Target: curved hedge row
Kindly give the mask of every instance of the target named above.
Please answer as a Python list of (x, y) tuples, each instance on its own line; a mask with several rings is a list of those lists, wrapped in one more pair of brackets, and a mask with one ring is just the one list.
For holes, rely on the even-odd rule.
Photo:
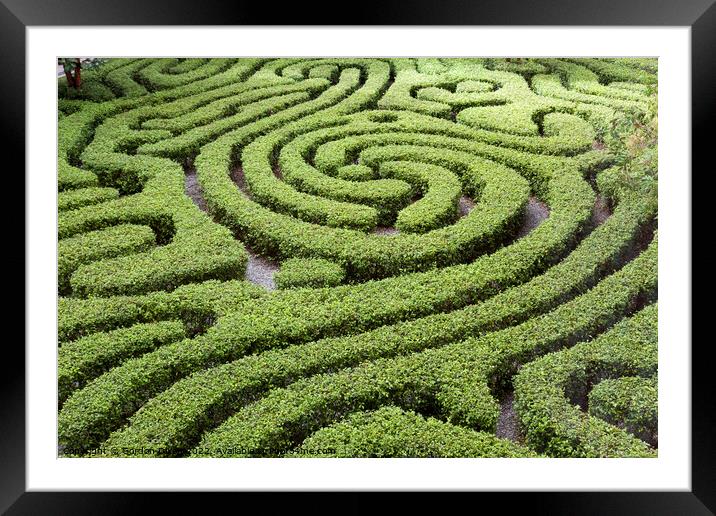
[(642, 295), (653, 296), (656, 289), (656, 246), (654, 242), (645, 253), (585, 294), (547, 314), (514, 327), (436, 350), (429, 350), (414, 355), (387, 360), (382, 359), (335, 374), (321, 374), (295, 383), (283, 389), (276, 389), (228, 419), (216, 429), (207, 433), (192, 454), (198, 456), (210, 456), (220, 449), (247, 450), (248, 455), (261, 454), (261, 450), (286, 450), (298, 445), (307, 434), (329, 424), (348, 412), (394, 403), (409, 409), (435, 411), (448, 421), (479, 429), (494, 430), (499, 410), (487, 384), (500, 385), (518, 365), (545, 351), (579, 340), (604, 328), (616, 320)]
[(604, 378), (639, 375), (649, 376), (655, 373), (657, 365), (657, 305), (653, 304), (632, 317), (621, 322), (608, 332), (593, 341), (582, 343), (570, 349), (547, 355), (530, 364), (525, 365), (515, 378), (515, 408), (525, 426), (528, 442), (536, 448), (554, 456), (591, 457), (638, 456), (650, 456), (656, 453), (650, 446), (636, 437), (602, 420), (582, 412), (571, 400), (583, 398), (590, 386)]
[(359, 412), (351, 414), (346, 420), (319, 430), (308, 438), (298, 447), (285, 456), (290, 457), (339, 457), (350, 458), (373, 457), (417, 457), (421, 458), (438, 457), (537, 457), (535, 453), (529, 449), (485, 432), (478, 432), (458, 426), (448, 424), (433, 418), (425, 418), (413, 412), (406, 412), (396, 407), (387, 406), (372, 412)]
[(72, 189), (68, 191), (61, 191), (58, 195), (58, 211), (70, 210), (110, 200), (119, 198), (119, 192), (115, 189), (111, 188), (93, 187)]
[(185, 334), (184, 323), (176, 321), (168, 321), (146, 324), (140, 324), (127, 328), (104, 333), (96, 333), (73, 342), (66, 343), (59, 348), (58, 357), (58, 369), (59, 401), (61, 405), (74, 390), (81, 388), (89, 381), (127, 358), (140, 355), (157, 347), (184, 338)]
[[(398, 320), (408, 314), (416, 316), (447, 308), (456, 309), (461, 298), (463, 304), (475, 299), (476, 273), (483, 269), (484, 286), (494, 285), (499, 270), (496, 259), (502, 255), (507, 261), (512, 253), (520, 253), (520, 245), (533, 237), (528, 237), (518, 243), (467, 268), (462, 267), (418, 275), (413, 278), (407, 276), (361, 286), (324, 291), (287, 292), (282, 299), (273, 296), (264, 303), (253, 302), (248, 306), (243, 306), (237, 314), (227, 317), (223, 325), (210, 333), (213, 345), (209, 350), (194, 342), (181, 343), (158, 354), (145, 357), (142, 361), (111, 372), (118, 381), (107, 379), (107, 384), (98, 384), (95, 392), (86, 392), (79, 398), (94, 403), (104, 397), (115, 387), (129, 384), (128, 380), (118, 380), (125, 375), (144, 376), (136, 391), (140, 396), (147, 396), (149, 370), (154, 375), (161, 374), (162, 381), (154, 380), (154, 389), (161, 390), (176, 379), (178, 362), (186, 364), (190, 369), (183, 369), (180, 374), (186, 374), (216, 360), (226, 360), (261, 346), (300, 342), (332, 334), (349, 333), (372, 328)], [(637, 224), (649, 217), (648, 213), (655, 208), (654, 204), (637, 202), (610, 226), (611, 231), (602, 233), (604, 240), (595, 239), (596, 250), (602, 248), (611, 261), (619, 257), (637, 229)], [(585, 273), (592, 274), (603, 269), (605, 265), (596, 265), (593, 258), (587, 260), (595, 248), (587, 247), (571, 263), (577, 266), (582, 259), (587, 261), (577, 267), (573, 276), (554, 275), (563, 279), (578, 278)], [(105, 414), (95, 408), (92, 422), (87, 420), (80, 424), (100, 425), (106, 429)], [(115, 395), (127, 399), (133, 395), (123, 390)], [(85, 409), (79, 409), (80, 419), (86, 420)], [(514, 296), (515, 300), (526, 299), (523, 295)], [(557, 300), (564, 294), (557, 289)], [(140, 406), (145, 398), (139, 398), (136, 403)], [(447, 284), (448, 272), (453, 276)], [(112, 417), (127, 417), (119, 413)], [(360, 307), (358, 313), (353, 307)]]
[[(336, 134), (380, 130), (380, 135), (365, 135), (366, 142), (378, 140), (381, 145), (401, 144), (408, 145), (404, 150), (415, 154), (414, 160), (445, 166), (453, 170), (467, 167), (475, 179), (467, 183), (485, 184), (481, 192), (483, 201), (476, 211), (452, 226), (421, 236), (405, 234), (392, 239), (379, 239), (354, 233), (302, 223), (291, 217), (285, 217), (246, 198), (228, 178), (231, 154), (229, 145), (218, 146), (220, 139), (206, 146), (195, 162), (204, 194), (213, 213), (260, 252), (285, 257), (318, 257), (335, 261), (344, 267), (349, 278), (360, 279), (384, 276), (437, 265), (448, 265), (476, 255), (475, 242), (487, 229), (489, 235), (477, 249), (488, 249), (517, 223), (522, 203), (526, 202), (526, 190), (514, 176), (508, 179), (509, 171), (492, 160), (517, 168), (532, 181), (533, 187), (554, 207), (555, 223), (562, 206), (570, 211), (591, 201), (588, 186), (581, 183), (580, 162), (546, 157), (541, 158), (447, 136), (401, 133), (405, 125), (418, 132), (429, 124), (429, 119), (409, 117), (406, 122), (363, 122), (357, 117), (358, 127), (318, 130), (317, 138), (333, 138)], [(290, 199), (273, 172), (270, 156), (281, 140), (274, 131), (270, 140), (260, 138), (245, 148), (242, 154), (243, 171), (249, 184), (253, 181), (266, 181), (265, 190), (271, 195), (279, 188), (282, 199)], [(508, 199), (514, 199), (518, 209), (510, 208)], [(475, 153), (487, 155), (485, 160), (476, 158)], [(391, 147), (389, 151), (400, 152), (401, 148)], [(445, 247), (446, 242), (454, 242), (454, 247)], [(288, 126), (282, 130), (289, 133), (293, 126)], [(432, 147), (418, 148), (415, 143)], [(309, 124), (304, 117), (300, 125)], [(399, 159), (408, 158), (403, 151)], [(553, 173), (555, 167), (561, 169), (560, 173)], [(470, 224), (478, 226), (466, 231)]]
[(104, 258), (113, 257), (145, 251), (154, 246), (155, 242), (155, 234), (149, 227), (129, 224), (121, 225), (82, 234), (61, 240), (58, 244), (58, 288), (61, 293), (69, 293), (71, 282), (75, 272), (82, 276), (83, 272), (76, 270), (83, 265)]
[(131, 419), (131, 425), (114, 435), (108, 443), (137, 448), (154, 445), (169, 450), (183, 450), (214, 420), (220, 420), (248, 399), (249, 394), (275, 386), (290, 383), (291, 379), (316, 373), (323, 370), (352, 366), (364, 361), (407, 353), (447, 344), (470, 335), (478, 335), (523, 321), (552, 308), (592, 286), (602, 274), (620, 265), (640, 226), (652, 216), (656, 206), (637, 197), (629, 197), (618, 205), (613, 216), (590, 236), (562, 262), (524, 285), (510, 289), (479, 304), (445, 314), (432, 315), (410, 322), (386, 326), (352, 337), (334, 337), (303, 345), (295, 345), (283, 350), (270, 351), (198, 373), (181, 381), (148, 402)]
[(149, 322), (181, 318), (191, 328), (201, 327), (206, 319), (211, 319), (224, 314), (243, 301), (260, 297), (265, 293), (261, 288), (249, 282), (236, 280), (227, 282), (211, 280), (206, 282), (181, 286), (171, 292), (158, 291), (146, 295), (80, 299), (76, 298), (61, 297), (58, 302), (58, 330), (60, 342), (71, 341), (96, 332), (104, 332), (142, 322)]
[(590, 415), (597, 417), (623, 429), (654, 446), (657, 441), (658, 419), (658, 392), (656, 375), (649, 378), (639, 377), (625, 377), (614, 379), (606, 379), (595, 385), (588, 395), (588, 411)]
[(333, 262), (319, 259), (307, 259), (296, 258), (286, 260), (282, 262), (280, 271), (275, 275), (276, 286), (281, 289), (296, 288), (314, 288), (331, 287), (336, 286), (342, 283), (344, 278), (344, 272), (342, 268)]

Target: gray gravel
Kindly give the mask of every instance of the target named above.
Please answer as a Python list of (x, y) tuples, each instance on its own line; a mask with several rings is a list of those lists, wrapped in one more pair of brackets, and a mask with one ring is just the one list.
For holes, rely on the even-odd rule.
[(200, 186), (197, 180), (197, 174), (196, 170), (192, 165), (191, 167), (187, 166), (185, 169), (185, 193), (191, 198), (195, 205), (205, 212), (208, 212), (208, 207)]
[(549, 216), (550, 212), (549, 207), (543, 202), (534, 196), (531, 196), (526, 206), (523, 222), (517, 233), (517, 238), (522, 238), (528, 234), (542, 223)]
[(525, 439), (520, 426), (519, 418), (514, 410), (513, 403), (514, 394), (510, 392), (504, 395), (500, 402), (500, 412), (497, 424), (496, 433), (497, 437), (508, 439), (517, 443), (524, 444)]
[(612, 215), (607, 202), (601, 194), (597, 194), (593, 210), (592, 217), (592, 224), (595, 228), (600, 225), (604, 222)]
[(231, 179), (237, 186), (246, 196), (250, 197), (250, 193), (247, 185), (245, 179), (242, 167), (241, 166), (237, 166), (231, 170), (230, 175)]
[(245, 277), (246, 280), (270, 290), (275, 290), (276, 286), (274, 280), (274, 275), (279, 269), (279, 265), (275, 262), (264, 257), (256, 253), (244, 243), (249, 256)]
[(399, 230), (393, 227), (381, 227), (379, 226), (374, 229), (371, 233), (372, 234), (380, 236), (390, 236), (399, 234)]
[(458, 202), (458, 207), (459, 215), (462, 217), (466, 215), (474, 208), (476, 204), (473, 200), (466, 196), (462, 196)]
[[(245, 275), (246, 280), (261, 286), (269, 290), (275, 290), (276, 286), (274, 280), (274, 275), (279, 269), (279, 264), (256, 253), (248, 246), (244, 243), (248, 256), (247, 269)], [(185, 192), (202, 211), (208, 212), (208, 208), (196, 176), (196, 169), (189, 164), (185, 164)], [(232, 171), (231, 176), (234, 181), (244, 193), (248, 195), (246, 189), (243, 172), (239, 166)]]

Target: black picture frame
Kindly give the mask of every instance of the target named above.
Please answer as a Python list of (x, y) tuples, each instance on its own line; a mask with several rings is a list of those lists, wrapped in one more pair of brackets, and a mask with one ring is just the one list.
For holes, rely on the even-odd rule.
[[(590, 0), (504, 0), (417, 2), (382, 1), (376, 7), (367, 3), (325, 6), (292, 3), (244, 2), (229, 3), (218, 0), (123, 0), (105, 3), (88, 0), (0, 0), (0, 52), (6, 79), (0, 82), (5, 149), (23, 149), (25, 136), (25, 27), (43, 25), (342, 25), (349, 20), (351, 25), (432, 25), (691, 26), (692, 112), (692, 168), (708, 173), (713, 167), (710, 154), (716, 87), (716, 0)], [(491, 501), (504, 505), (508, 496), (511, 509), (523, 506), (532, 513), (567, 514), (716, 514), (716, 468), (713, 437), (716, 433), (714, 401), (707, 340), (692, 345), (692, 491), (684, 492), (480, 493), (480, 507)], [(96, 514), (133, 512), (147, 506), (149, 496), (166, 509), (174, 503), (184, 511), (201, 508), (205, 502), (179, 493), (92, 493), (26, 492), (25, 439), (25, 353), (21, 347), (8, 341), (3, 351), (8, 365), (0, 376), (0, 510), (12, 514)], [(337, 503), (323, 498), (320, 504), (329, 510), (340, 506), (340, 511), (370, 510), (375, 505), (369, 497), (355, 493)], [(402, 503), (425, 507), (423, 497), (414, 493)], [(238, 494), (245, 509), (252, 502), (253, 494)], [(273, 509), (282, 497), (270, 496)], [(18, 151), (19, 164), (24, 170), (24, 156)], [(321, 510), (314, 502), (310, 508)]]

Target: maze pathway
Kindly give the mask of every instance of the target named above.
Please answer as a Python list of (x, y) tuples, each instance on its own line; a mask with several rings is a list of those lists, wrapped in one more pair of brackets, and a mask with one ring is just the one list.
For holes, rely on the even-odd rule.
[(645, 112), (656, 76), (652, 60), (362, 59), (113, 59), (83, 75), (88, 96), (70, 99), (60, 83), (58, 156), (59, 450), (62, 456), (215, 457), (238, 456), (542, 456), (651, 457), (657, 454), (655, 424), (657, 260), (656, 193), (618, 182), (619, 170), (600, 137), (623, 112)]

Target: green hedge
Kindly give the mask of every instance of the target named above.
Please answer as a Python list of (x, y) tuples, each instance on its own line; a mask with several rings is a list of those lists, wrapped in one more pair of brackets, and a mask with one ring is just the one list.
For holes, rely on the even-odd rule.
[(95, 129), (94, 140), (82, 154), (86, 165), (100, 167), (119, 160), (123, 165), (119, 168), (103, 168), (101, 177), (106, 184), (112, 172), (125, 183), (112, 182), (123, 191), (142, 189), (141, 193), (126, 196), (119, 199), (62, 213), (60, 217), (58, 231), (61, 238), (122, 223), (146, 224), (155, 230), (159, 243), (167, 243), (142, 254), (105, 260), (86, 265), (74, 274), (71, 283), (73, 294), (80, 296), (101, 296), (142, 293), (154, 290), (171, 290), (182, 284), (211, 279), (231, 279), (243, 276), (248, 257), (240, 242), (236, 241), (230, 231), (214, 223), (184, 195), (184, 174), (181, 166), (169, 160), (145, 156), (126, 155), (114, 150), (126, 136), (132, 123), (132, 116), (124, 115), (107, 121)]
[[(236, 84), (216, 90), (211, 90), (203, 94), (180, 99), (169, 104), (156, 106), (151, 113), (143, 114), (142, 117), (154, 116), (141, 124), (143, 129), (162, 129), (177, 134), (196, 128), (204, 126), (247, 110), (260, 114), (262, 105), (272, 106), (270, 99), (287, 95), (292, 93), (317, 91), (326, 86), (325, 81), (307, 80), (299, 83), (275, 85), (249, 82)], [(142, 151), (152, 154), (159, 154), (163, 153), (161, 143), (147, 144)], [(231, 119), (233, 123), (240, 124), (247, 119), (245, 114)], [(216, 124), (204, 129), (208, 131), (225, 125)], [(198, 139), (198, 131), (190, 135)], [(173, 145), (169, 142), (163, 145)]]
[(344, 280), (344, 272), (340, 266), (330, 261), (318, 259), (289, 259), (281, 263), (281, 269), (276, 274), (274, 278), (278, 289), (303, 288), (312, 288), (331, 287), (339, 285)]
[(89, 188), (98, 186), (98, 178), (94, 173), (71, 166), (64, 162), (58, 162), (58, 191), (61, 193), (68, 190)]
[(235, 59), (223, 58), (212, 58), (197, 67), (183, 71), (180, 69), (178, 74), (176, 67), (178, 63), (176, 59), (157, 59), (147, 66), (139, 70), (136, 75), (138, 79), (152, 90), (160, 90), (180, 86), (213, 76), (225, 70), (236, 61)]
[(439, 457), (534, 457), (538, 455), (527, 448), (485, 432), (479, 432), (445, 423), (434, 418), (424, 418), (419, 414), (404, 411), (397, 407), (387, 406), (372, 412), (359, 412), (351, 414), (346, 420), (319, 430), (304, 441), (301, 445), (291, 452), (285, 457), (337, 457), (350, 458), (373, 457), (418, 457), (422, 458)]
[(595, 288), (543, 316), (531, 319), (519, 325), (438, 349), (388, 360), (382, 359), (334, 374), (321, 374), (269, 392), (266, 396), (240, 410), (217, 428), (207, 433), (192, 454), (196, 456), (212, 456), (218, 449), (244, 451), (249, 455), (262, 454), (263, 450), (287, 450), (297, 445), (312, 432), (355, 410), (372, 409), (387, 403), (413, 410), (428, 410), (436, 413), (449, 422), (494, 431), (500, 407), (490, 391), (497, 389), (514, 374), (515, 368), (550, 350), (579, 341), (604, 329), (617, 320), (641, 297), (653, 297), (656, 291), (657, 249), (655, 240), (645, 252), (618, 272), (600, 282)]
[(137, 325), (104, 333), (97, 333), (60, 346), (58, 353), (58, 382), (60, 406), (74, 390), (82, 388), (88, 382), (129, 357), (138, 356), (165, 344), (185, 338), (185, 326), (180, 320)]
[[(69, 188), (86, 182), (119, 188), (126, 197), (61, 212), (59, 229), (64, 240), (121, 224), (138, 224), (153, 228), (160, 247), (133, 257), (104, 260), (83, 267), (72, 294), (96, 296), (168, 290), (144, 295), (113, 298), (61, 299), (61, 329), (70, 338), (147, 321), (181, 318), (190, 337), (219, 319), (204, 335), (172, 343), (115, 367), (69, 397), (60, 414), (61, 445), (93, 446), (121, 427), (136, 409), (157, 393), (110, 441), (118, 443), (169, 443), (170, 454), (182, 454), (198, 443), (199, 436), (272, 387), (282, 387), (307, 374), (331, 372), (379, 357), (398, 379), (413, 362), (398, 356), (410, 350), (428, 358), (417, 360), (426, 380), (417, 386), (418, 398), (402, 397), (399, 385), (385, 400), (412, 409), (462, 425), (490, 429), (496, 418), (494, 391), (511, 373), (485, 355), (485, 366), (462, 377), (471, 362), (455, 341), (517, 324), (577, 295), (622, 264), (638, 227), (653, 218), (655, 202), (614, 191), (618, 203), (613, 217), (587, 238), (567, 260), (549, 269), (570, 251), (588, 227), (593, 194), (585, 180), (608, 156), (587, 150), (595, 136), (590, 125), (608, 123), (612, 108), (579, 100), (530, 99), (508, 62), (490, 62), (491, 71), (465, 60), (392, 60), (388, 62), (353, 59), (317, 60), (282, 59), (276, 60), (239, 60), (219, 73), (187, 85), (99, 106), (84, 106), (62, 118), (60, 172)], [(253, 300), (229, 294), (231, 282), (217, 283), (208, 300), (181, 283), (236, 276), (211, 255), (216, 248), (222, 254), (234, 235), (211, 222), (184, 197), (182, 167), (166, 158), (184, 159), (195, 154), (199, 181), (213, 217), (261, 252), (288, 258), (327, 260), (352, 282), (395, 275), (385, 280), (330, 288), (285, 290)], [(391, 176), (391, 161), (398, 169), (435, 170), (441, 167), (459, 180), (456, 186), (477, 199), (477, 209), (445, 229), (454, 188), (416, 220), (435, 216), (422, 235), (408, 234), (410, 224), (390, 239), (339, 228), (318, 227), (332, 217), (351, 225), (351, 211), (331, 211), (341, 203), (363, 209), (371, 216), (353, 226), (365, 231), (428, 204), (430, 191), (415, 173), (407, 179)], [(251, 99), (264, 105), (268, 89), (299, 85), (312, 80), (317, 86), (303, 103), (261, 115), (238, 129), (213, 127), (207, 146), (204, 128)], [(471, 127), (450, 121), (454, 110), (488, 113), (510, 89), (523, 91), (524, 123), (532, 133), (515, 134)], [(413, 113), (370, 110), (390, 89), (390, 67), (425, 83), (407, 91), (413, 101), (443, 103), (451, 110), (442, 121)], [(550, 217), (530, 234), (488, 256), (516, 230), (524, 200), (531, 193), (550, 205)], [(204, 66), (194, 62), (174, 70), (176, 63), (156, 63), (148, 71), (169, 78), (195, 73)], [(425, 197), (406, 208), (405, 197), (379, 197), (386, 180)], [(638, 97), (642, 90), (612, 84), (602, 97), (612, 101)], [(243, 167), (250, 199), (229, 180), (229, 169)], [(583, 322), (599, 331), (629, 309), (611, 304), (608, 323)], [(474, 216), (478, 210), (512, 219), (508, 222)], [(146, 67), (124, 74), (145, 83)], [(500, 204), (509, 188), (522, 191), (510, 203)], [(510, 348), (511, 356), (523, 361), (522, 351)], [(296, 215), (310, 204), (312, 215)], [(202, 300), (192, 311), (192, 297)], [(598, 83), (583, 81), (596, 92)], [(182, 263), (178, 274), (168, 269)]]
[[(627, 196), (616, 207), (613, 216), (583, 241), (578, 248), (563, 261), (525, 284), (508, 290), (473, 306), (448, 313), (431, 315), (414, 321), (385, 326), (357, 336), (328, 338), (304, 345), (295, 345), (283, 350), (273, 350), (200, 372), (180, 381), (145, 404), (131, 419), (131, 425), (113, 435), (109, 442), (113, 445), (129, 447), (155, 446), (179, 453), (187, 448), (213, 420), (215, 425), (251, 398), (251, 393), (289, 383), (295, 378), (337, 368), (352, 366), (364, 361), (418, 351), (432, 347), (442, 346), (470, 335), (478, 335), (524, 321), (556, 306), (593, 285), (601, 275), (621, 265), (641, 225), (653, 215), (656, 203), (645, 202), (641, 196)], [(305, 320), (316, 305), (309, 305), (306, 315), (296, 314)], [(268, 319), (267, 326), (280, 323), (278, 319)], [(367, 306), (369, 296), (360, 306)], [(294, 306), (302, 302), (293, 299)]]
[(112, 188), (92, 187), (76, 189), (71, 191), (61, 191), (58, 195), (58, 211), (70, 210), (118, 198), (120, 193), (117, 190)]
[[(583, 58), (578, 60), (578, 63), (592, 70), (599, 75), (602, 80), (606, 82), (621, 81), (641, 83), (649, 85), (656, 84), (657, 80), (656, 70), (648, 71), (639, 67), (634, 67), (622, 62), (591, 58)], [(653, 60), (651, 62), (656, 66)]]
[(380, 174), (401, 179), (416, 186), (422, 196), (421, 199), (400, 211), (394, 226), (402, 232), (424, 233), (454, 222), (458, 214), (457, 209), (457, 204), (461, 194), (461, 182), (455, 175), (445, 168), (422, 163), (398, 161), (381, 163)]
[(98, 260), (141, 252), (152, 248), (155, 244), (155, 234), (149, 227), (129, 224), (123, 224), (115, 227), (85, 233), (61, 240), (58, 244), (58, 289), (61, 294), (68, 294), (73, 281), (71, 277), (76, 273), (82, 276), (83, 272), (83, 264), (89, 264)]
[(148, 93), (147, 89), (141, 84), (135, 80), (135, 74), (145, 67), (151, 64), (155, 60), (143, 59), (122, 59), (127, 64), (109, 71), (104, 75), (103, 80), (112, 90), (118, 97), (137, 97), (142, 96)]
[(534, 90), (538, 94), (557, 99), (579, 103), (586, 105), (593, 104), (623, 111), (626, 110), (636, 109), (645, 110), (647, 106), (645, 98), (643, 101), (625, 100), (623, 90), (615, 88), (610, 89), (611, 96), (605, 96), (601, 91), (603, 87), (599, 88), (600, 94), (591, 93), (600, 85), (597, 83), (578, 83), (582, 87), (572, 90), (564, 87), (558, 75), (536, 75), (532, 80), (532, 86)]
[(594, 386), (588, 396), (588, 411), (591, 416), (597, 417), (623, 429), (652, 445), (657, 442), (658, 420), (658, 396), (657, 377), (650, 378), (636, 377), (626, 377), (614, 379), (605, 379)]
[[(211, 338), (214, 345), (210, 348), (201, 345), (201, 339), (166, 347), (136, 362), (129, 362), (109, 373), (105, 381), (94, 384), (92, 391), (86, 389), (77, 393), (77, 408), (86, 403), (102, 403), (106, 408), (92, 410), (92, 421), (86, 421), (86, 411), (82, 408), (79, 423), (82, 429), (89, 425), (98, 429), (90, 432), (81, 430), (85, 436), (92, 432), (101, 436), (142, 404), (151, 393), (161, 391), (178, 378), (219, 360), (226, 361), (240, 356), (252, 348), (282, 345), (348, 332), (353, 333), (393, 322), (406, 315), (413, 317), (462, 306), (480, 297), (486, 297), (505, 287), (525, 280), (548, 265), (542, 257), (556, 254), (544, 249), (563, 249), (565, 236), (551, 237), (559, 225), (558, 210), (554, 209), (549, 220), (519, 242), (470, 265), (418, 275), (407, 275), (390, 280), (328, 290), (287, 292), (280, 296), (274, 295), (267, 304), (255, 303), (238, 309), (236, 315), (228, 317)], [(131, 381), (137, 388), (133, 395), (126, 391), (116, 395), (124, 399), (137, 396), (136, 403), (128, 403), (117, 413), (111, 401), (115, 397), (104, 390), (125, 389), (130, 383), (118, 379), (124, 374), (143, 379)], [(581, 207), (572, 201), (564, 209), (583, 209), (585, 220), (591, 211), (590, 202)], [(567, 173), (552, 180), (573, 181)], [(573, 200), (575, 192), (573, 187), (566, 195)], [(572, 229), (567, 229), (566, 240), (572, 239)], [(76, 418), (69, 410), (66, 404), (67, 417)], [(107, 408), (113, 411), (108, 421)], [(295, 326), (297, 320), (305, 321)]]
[[(564, 204), (568, 210), (582, 204), (573, 197), (590, 193), (578, 184), (580, 174), (560, 173), (553, 181), (552, 194), (546, 192), (554, 168), (567, 169), (582, 166), (579, 161), (534, 156), (460, 139), (434, 135), (397, 133), (377, 135), (366, 135), (360, 139), (368, 143), (376, 140), (382, 144), (428, 144), (432, 147), (443, 145), (451, 149), (416, 147), (407, 150), (414, 153), (419, 161), (427, 161), (432, 164), (463, 168), (471, 164), (473, 175), (491, 173), (483, 192), (485, 202), (478, 204), (479, 210), (462, 219), (457, 225), (424, 235), (424, 239), (416, 235), (402, 235), (389, 239), (381, 239), (324, 227), (319, 228), (262, 208), (239, 193), (228, 177), (231, 147), (228, 134), (226, 143), (220, 139), (206, 146), (195, 162), (204, 194), (214, 215), (261, 252), (284, 257), (320, 257), (343, 264), (350, 279), (364, 279), (424, 268), (427, 264), (442, 265), (463, 261), (494, 244), (517, 220), (520, 210), (509, 209), (503, 201), (514, 196), (507, 189), (520, 188), (519, 179), (505, 179), (505, 168), (484, 159), (476, 163), (488, 165), (475, 167), (475, 152), (488, 154), (490, 158), (516, 168), (531, 180), (535, 189), (557, 208), (560, 204), (557, 182), (572, 182), (563, 193), (573, 198)], [(246, 177), (266, 177), (267, 189), (272, 185), (281, 188), (273, 173), (270, 158), (274, 146), (257, 139), (242, 152), (242, 163)], [(414, 118), (385, 123), (365, 123), (363, 114), (356, 118), (357, 128), (327, 129), (323, 131), (370, 131), (385, 125), (385, 132), (407, 126), (417, 131), (429, 125), (429, 119), (424, 117), (415, 123)], [(484, 229), (465, 230), (472, 224), (482, 225)], [(526, 203), (526, 189), (516, 196)], [(281, 141), (274, 131), (271, 136), (277, 146)], [(310, 120), (303, 119), (299, 125), (310, 125)], [(496, 216), (504, 221), (487, 223)], [(316, 156), (317, 167), (321, 155), (319, 147)], [(409, 158), (404, 151), (400, 159)], [(482, 239), (486, 229), (490, 236)], [(446, 240), (453, 245), (446, 248)], [(319, 129), (317, 138), (323, 137)], [(284, 131), (293, 130), (289, 125)], [(315, 125), (327, 122), (323, 119)], [(387, 156), (382, 159), (397, 159)]]
[(171, 65), (166, 71), (167, 74), (182, 74), (193, 70), (206, 63), (210, 58), (178, 58), (176, 64)]
[(188, 327), (194, 329), (206, 326), (206, 321), (223, 314), (244, 300), (259, 298), (265, 294), (265, 290), (249, 282), (236, 280), (227, 282), (212, 280), (206, 282), (182, 286), (171, 292), (160, 291), (138, 296), (115, 296), (107, 298), (92, 298), (84, 299), (60, 297), (58, 301), (58, 335), (60, 342), (71, 341), (96, 332), (105, 332), (143, 322), (149, 322), (179, 318), (185, 321)]
[(657, 305), (653, 304), (615, 326), (612, 330), (593, 340), (579, 344), (573, 348), (548, 355), (524, 366), (515, 378), (515, 408), (526, 429), (528, 443), (539, 450), (543, 450), (550, 455), (574, 457), (655, 456), (656, 452), (646, 443), (621, 429), (582, 411), (572, 400), (585, 398), (590, 386), (604, 378), (639, 375), (649, 376), (655, 373), (657, 366)]

